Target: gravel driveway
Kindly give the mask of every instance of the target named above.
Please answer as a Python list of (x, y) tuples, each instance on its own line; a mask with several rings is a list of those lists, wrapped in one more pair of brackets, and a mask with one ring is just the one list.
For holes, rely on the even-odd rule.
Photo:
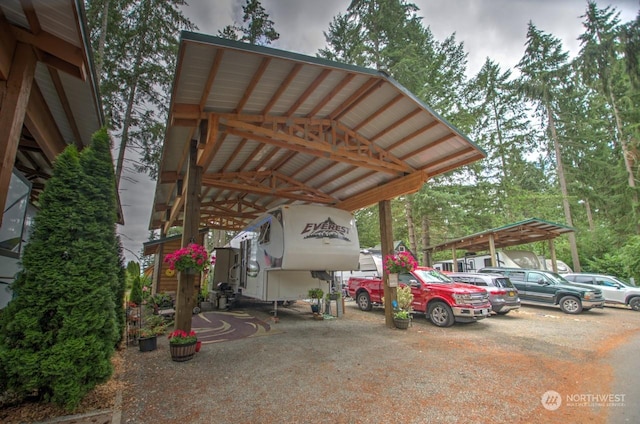
[[(167, 339), (160, 339), (157, 351), (144, 353), (129, 348), (125, 354), (125, 381), (121, 417), (122, 423), (282, 423), (325, 422), (329, 423), (522, 422), (606, 422), (612, 406), (596, 404), (571, 404), (565, 400), (583, 394), (610, 394), (614, 372), (609, 359), (610, 351), (640, 331), (640, 313), (616, 308), (590, 311), (576, 316), (563, 314), (559, 309), (525, 306), (519, 311), (470, 324), (458, 324), (446, 329), (437, 328), (418, 314), (408, 331), (385, 328), (383, 309), (360, 312), (353, 302), (347, 302), (343, 318), (320, 321), (313, 320), (308, 303), (300, 302), (291, 307), (279, 309), (279, 323), (272, 322), (269, 313), (270, 305), (246, 303), (239, 307), (270, 325), (273, 330), (260, 336), (225, 342), (205, 344), (193, 360), (183, 363), (171, 362)], [(556, 391), (565, 401), (557, 410), (544, 408), (540, 400), (546, 391)]]

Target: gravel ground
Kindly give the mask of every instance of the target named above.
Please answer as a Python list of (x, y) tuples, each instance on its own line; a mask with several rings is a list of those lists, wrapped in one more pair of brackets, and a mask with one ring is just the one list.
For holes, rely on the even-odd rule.
[[(361, 312), (353, 302), (346, 302), (346, 313), (341, 319), (313, 320), (308, 303), (300, 302), (289, 308), (279, 308), (279, 323), (274, 322), (270, 314), (271, 304), (246, 302), (240, 308), (270, 325), (271, 330), (245, 339), (206, 343), (190, 362), (171, 362), (167, 338), (159, 338), (157, 351), (142, 353), (132, 346), (114, 357), (116, 373), (113, 379), (90, 394), (76, 416), (57, 418), (65, 413), (48, 405), (28, 405), (0, 410), (2, 424), (35, 422), (87, 424), (92, 423), (221, 423), (389, 423), (464, 422), (559, 423), (576, 422), (605, 423), (612, 418), (612, 407), (593, 405), (563, 405), (555, 411), (546, 410), (540, 401), (544, 393), (552, 389), (564, 397), (571, 394), (613, 394), (613, 377), (620, 369), (612, 364), (612, 351), (631, 339), (640, 336), (640, 313), (620, 308), (594, 310), (578, 315), (565, 315), (558, 309), (526, 306), (505, 316), (495, 316), (474, 324), (458, 324), (446, 329), (437, 328), (418, 314), (409, 330), (390, 329), (385, 326), (383, 309)], [(630, 392), (625, 402), (637, 401)]]
[(276, 423), (287, 422), (368, 423), (397, 422), (414, 423), (437, 422), (606, 422), (609, 408), (593, 406), (565, 406), (551, 412), (541, 405), (541, 396), (549, 389), (561, 394), (584, 393), (610, 393), (613, 371), (608, 359), (610, 351), (640, 331), (640, 313), (616, 308), (590, 311), (577, 316), (565, 315), (557, 309), (524, 306), (520, 311), (470, 324), (458, 324), (446, 329), (436, 328), (418, 314), (409, 330), (390, 329), (385, 326), (382, 308), (368, 312), (359, 311), (353, 302), (348, 302), (343, 318), (321, 321), (313, 320), (308, 303), (300, 302), (290, 308), (279, 309), (279, 323), (272, 322), (269, 314), (270, 304), (246, 304), (240, 306), (271, 325), (273, 331), (261, 336), (226, 342), (205, 344), (193, 360), (179, 364), (170, 360), (167, 339), (160, 339), (157, 351), (144, 353), (129, 348), (125, 353), (125, 381), (121, 419), (123, 423)]

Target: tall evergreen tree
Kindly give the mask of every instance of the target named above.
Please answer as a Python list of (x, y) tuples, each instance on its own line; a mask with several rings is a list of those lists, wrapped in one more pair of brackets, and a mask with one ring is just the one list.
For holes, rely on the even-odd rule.
[(225, 39), (238, 40), (251, 44), (260, 45), (268, 45), (279, 38), (279, 34), (274, 27), (274, 23), (269, 17), (259, 0), (246, 0), (246, 4), (243, 7), (243, 25), (236, 24), (228, 25), (218, 32), (218, 36)]
[(36, 218), (30, 242), (25, 248), (22, 263), (23, 268), (14, 284), (16, 298), (11, 301), (0, 318), (0, 364), (6, 373), (5, 387), (19, 396), (29, 396), (37, 393), (40, 398), (73, 409), (89, 390), (108, 379), (112, 372), (110, 360), (118, 337), (115, 305), (117, 282), (117, 244), (115, 240), (115, 185), (108, 145), (99, 134), (94, 140), (94, 147), (86, 148), (80, 156), (74, 146), (69, 146), (56, 160), (53, 174), (40, 198), (42, 208)]
[[(627, 101), (619, 101), (620, 97), (626, 98), (631, 88), (624, 70), (624, 63), (621, 59), (619, 12), (609, 6), (603, 9), (599, 9), (594, 1), (588, 1), (587, 10), (583, 16), (585, 31), (579, 38), (581, 42), (580, 58), (581, 62), (581, 69), (586, 82), (596, 89), (608, 102), (612, 115), (610, 120), (615, 128), (613, 140), (615, 144), (626, 169), (631, 201), (630, 207), (633, 222), (638, 222), (639, 200), (635, 179), (636, 164), (635, 156), (631, 151), (630, 145), (634, 144), (633, 137), (636, 131), (627, 129), (624, 121), (622, 108)], [(637, 120), (629, 123), (634, 129), (637, 125)], [(640, 233), (640, 224), (636, 224), (635, 232)]]
[[(521, 73), (520, 87), (522, 91), (536, 107), (537, 114), (544, 124), (555, 155), (557, 177), (562, 197), (562, 203), (566, 222), (569, 226), (573, 225), (566, 181), (564, 173), (564, 167), (560, 141), (556, 126), (556, 120), (558, 116), (558, 92), (563, 80), (568, 76), (567, 52), (563, 51), (560, 40), (539, 30), (533, 23), (529, 22), (525, 54), (517, 65)], [(573, 268), (576, 272), (580, 272), (580, 265), (575, 234), (570, 232), (568, 236), (570, 244), (573, 262)]]
[(175, 61), (177, 56), (179, 31), (195, 29), (194, 25), (182, 14), (181, 8), (187, 4), (184, 0), (89, 0), (86, 6), (93, 48), (103, 52), (99, 57), (101, 68), (101, 94), (105, 102), (110, 128), (116, 132), (120, 140), (116, 169), (116, 180), (119, 187), (124, 168), (126, 151), (133, 148), (141, 157), (140, 162), (134, 162), (134, 168), (140, 172), (148, 172), (152, 179), (156, 177), (166, 119)]

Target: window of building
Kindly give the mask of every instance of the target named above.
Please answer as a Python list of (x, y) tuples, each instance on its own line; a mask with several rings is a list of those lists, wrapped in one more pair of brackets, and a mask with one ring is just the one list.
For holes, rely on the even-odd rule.
[(7, 256), (19, 256), (25, 242), (31, 220), (26, 220), (31, 188), (31, 183), (20, 174), (14, 170), (11, 179), (3, 214), (2, 223), (0, 227), (0, 254)]

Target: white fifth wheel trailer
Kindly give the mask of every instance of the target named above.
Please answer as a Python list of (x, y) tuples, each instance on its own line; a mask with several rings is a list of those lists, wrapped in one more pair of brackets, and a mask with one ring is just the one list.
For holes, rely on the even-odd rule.
[(308, 291), (313, 288), (321, 288), (326, 293), (330, 289), (327, 283), (333, 280), (335, 271), (346, 271), (358, 269), (359, 241), (354, 217), (349, 212), (331, 207), (310, 205), (288, 205), (273, 209), (260, 216), (234, 237), (227, 247), (215, 249), (216, 262), (214, 268), (213, 284), (221, 291), (233, 296), (240, 295), (264, 301), (290, 301), (308, 298)]

